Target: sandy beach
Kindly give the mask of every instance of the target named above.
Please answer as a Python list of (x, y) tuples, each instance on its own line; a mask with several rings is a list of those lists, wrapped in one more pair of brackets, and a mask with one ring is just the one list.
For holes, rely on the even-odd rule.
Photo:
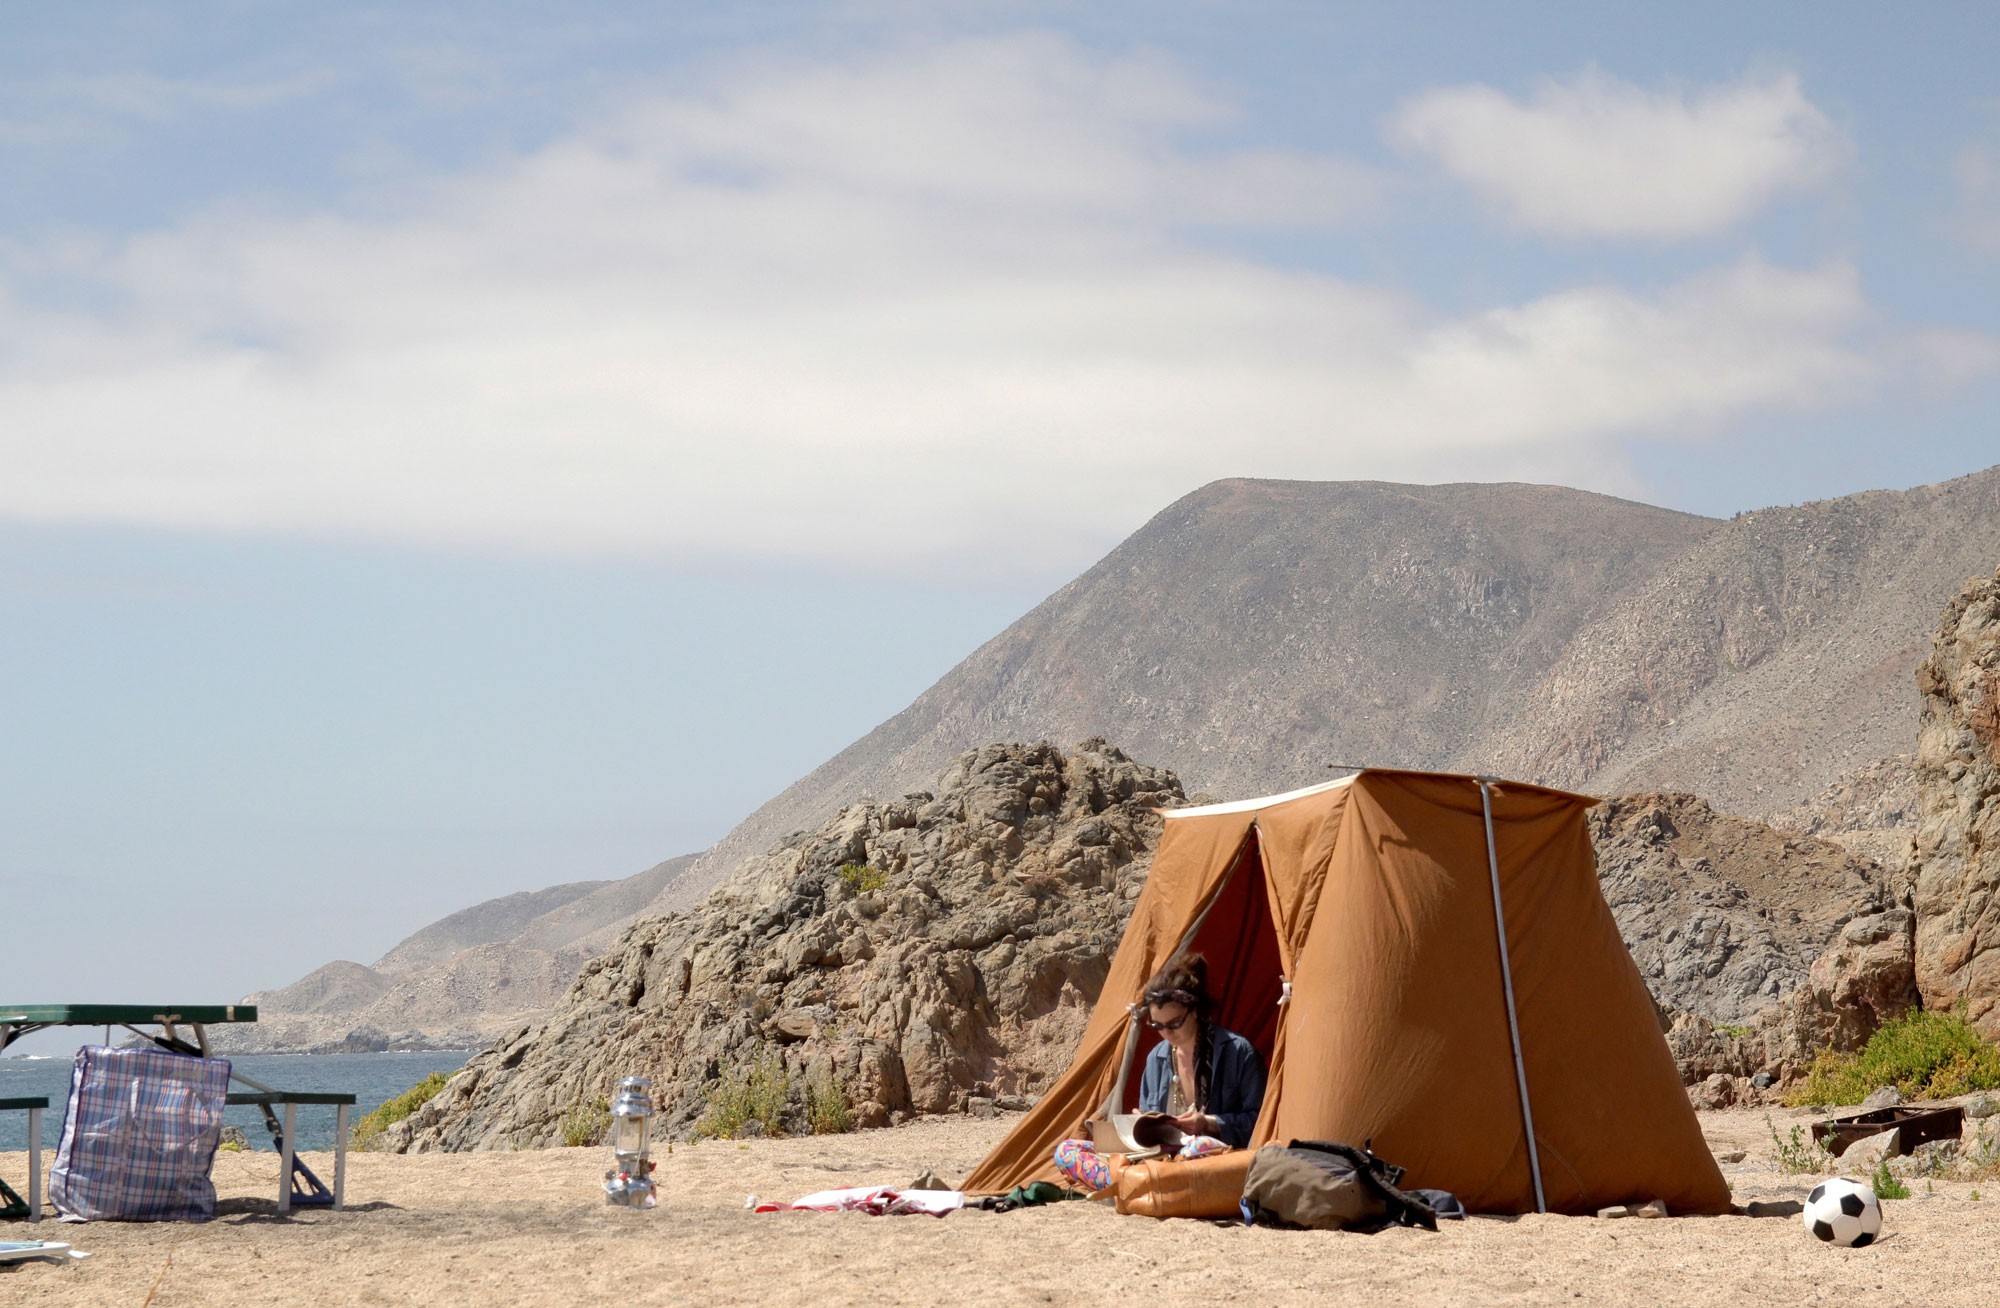
[[(1407, 1303), (1923, 1303), (1929, 1308), (1992, 1303), (1991, 1270), (2000, 1254), (2000, 1183), (1975, 1200), (1970, 1184), (1914, 1181), (1912, 1199), (1887, 1203), (1884, 1237), (1868, 1250), (1841, 1250), (1810, 1240), (1795, 1217), (1609, 1221), (1570, 1217), (1478, 1218), (1431, 1232), (1398, 1229), (1375, 1235), (1254, 1230), (1208, 1223), (1121, 1218), (1106, 1206), (1078, 1202), (1006, 1214), (965, 1211), (946, 1218), (746, 1212), (746, 1194), (788, 1200), (820, 1188), (908, 1181), (928, 1167), (951, 1179), (966, 1173), (1009, 1123), (956, 1117), (843, 1136), (680, 1145), (659, 1160), (664, 1206), (650, 1213), (607, 1209), (596, 1188), (607, 1158), (601, 1149), (350, 1158), (347, 1211), (275, 1215), (275, 1155), (223, 1152), (214, 1167), (221, 1212), (209, 1225), (7, 1223), (4, 1238), (65, 1239), (94, 1257), (68, 1266), (33, 1264), (0, 1273), (0, 1299), (11, 1304), (231, 1305), (362, 1304), (871, 1304), (1144, 1302), (1174, 1304), (1323, 1301), (1344, 1290), (1372, 1301)], [(1703, 1126), (1718, 1155), (1745, 1148), (1745, 1160), (1723, 1165), (1738, 1200), (1802, 1198), (1811, 1180), (1776, 1172), (1764, 1110), (1703, 1113)], [(26, 1154), (0, 1155), (0, 1174), (19, 1182)], [(1772, 1110), (1781, 1130), (1807, 1115)]]

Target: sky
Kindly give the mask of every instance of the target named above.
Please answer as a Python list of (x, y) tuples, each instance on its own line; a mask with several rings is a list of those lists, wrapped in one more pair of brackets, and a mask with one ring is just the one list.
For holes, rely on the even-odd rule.
[(0, 21), (0, 865), (19, 1000), (231, 999), (341, 957), (370, 963), (409, 931), (479, 899), (563, 881), (619, 877), (710, 843), (760, 803), (874, 725), (1169, 503), (1216, 477), (1558, 482), (1709, 515), (1950, 478), (2000, 461), (2000, 27), (1977, 5), (1594, 6), (1125, 3), (293, 4), (218, 2), (191, 10), (115, 4), (10, 8)]

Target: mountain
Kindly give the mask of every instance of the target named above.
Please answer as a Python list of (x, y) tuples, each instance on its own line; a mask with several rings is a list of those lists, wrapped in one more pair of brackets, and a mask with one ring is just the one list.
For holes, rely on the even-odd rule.
[(576, 882), (496, 898), (449, 915), (399, 942), (371, 967), (345, 960), (329, 963), (288, 986), (245, 996), (243, 1002), (259, 1005), (259, 1023), (217, 1032), (214, 1043), (225, 1052), (479, 1047), (545, 1013), (559, 999), (582, 964), (611, 945), (621, 930), (694, 862), (683, 855), (621, 880)]
[(481, 903), (447, 916), (409, 936), (383, 956), (375, 966), (378, 970), (398, 972), (445, 962), (464, 949), (512, 939), (545, 914), (567, 906), (610, 883), (602, 880), (563, 884), (538, 891), (516, 893)]
[[(1205, 486), (1170, 506), (1091, 568), (969, 656), (910, 705), (759, 808), (710, 851), (613, 883), (578, 883), (483, 904), (420, 931), (378, 963), (380, 993), (359, 1003), (372, 983), (352, 972), (312, 977), (265, 999), (270, 1015), (258, 1040), (379, 1041), (388, 1033), (491, 1032), (559, 994), (537, 979), (604, 950), (627, 922), (690, 907), (740, 864), (790, 834), (814, 829), (854, 799), (891, 799), (926, 783), (963, 751), (991, 742), (1115, 738), (1202, 793), (1234, 797), (1287, 789), (1329, 776), (1330, 765), (1400, 766), (1500, 774), (1594, 793), (1689, 792), (1728, 814), (1816, 833), (1891, 867), (1900, 866), (1914, 821), (1915, 671), (1946, 600), (2000, 560), (2000, 467), (1932, 487), (1870, 492), (1716, 520), (1562, 487), (1506, 484), (1423, 486), (1230, 480)], [(469, 991), (481, 975), (495, 987), (483, 1000)]]
[(816, 825), (857, 795), (896, 796), (981, 741), (1111, 737), (1183, 778), (1191, 791), (1233, 796), (1284, 790), (1326, 776), (1329, 764), (1400, 766), (1495, 773), (1591, 792), (1684, 790), (1728, 813), (1761, 817), (1806, 804), (1910, 751), (1917, 705), (1914, 677), (1937, 613), (1965, 580), (2000, 561), (2000, 467), (1932, 487), (1862, 494), (1714, 520), (1561, 487), (1481, 484), (1431, 486), (1231, 480), (1208, 485), (1170, 506), (1099, 562), (974, 653), (902, 711), (760, 807), (663, 894), (653, 911), (689, 906), (739, 862), (788, 832)]

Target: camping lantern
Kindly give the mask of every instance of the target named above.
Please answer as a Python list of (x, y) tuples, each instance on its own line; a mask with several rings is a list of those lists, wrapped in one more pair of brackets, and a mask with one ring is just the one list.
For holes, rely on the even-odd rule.
[(606, 1175), (604, 1187), (609, 1205), (651, 1209), (657, 1203), (651, 1175), (653, 1165), (648, 1158), (648, 1141), (653, 1107), (650, 1095), (650, 1081), (640, 1077), (628, 1077), (620, 1082), (611, 1109), (610, 1143), (614, 1154), (614, 1166)]

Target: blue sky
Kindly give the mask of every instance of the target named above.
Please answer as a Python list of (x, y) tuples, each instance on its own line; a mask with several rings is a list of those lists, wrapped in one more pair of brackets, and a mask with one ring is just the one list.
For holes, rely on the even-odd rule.
[(696, 847), (887, 714), (1168, 502), (1216, 476), (1557, 481), (1710, 514), (1956, 476), (2000, 461), (2000, 27), (1978, 5), (1598, 7), (1286, 4), (241, 5), (176, 12), (113, 4), (16, 11), (0, 32), (0, 671), (6, 675), (0, 873), (22, 918), (48, 924), (13, 973), (41, 997), (224, 996), (283, 982), (336, 955), (370, 961), (411, 928), (482, 897), (569, 879), (619, 876)]

